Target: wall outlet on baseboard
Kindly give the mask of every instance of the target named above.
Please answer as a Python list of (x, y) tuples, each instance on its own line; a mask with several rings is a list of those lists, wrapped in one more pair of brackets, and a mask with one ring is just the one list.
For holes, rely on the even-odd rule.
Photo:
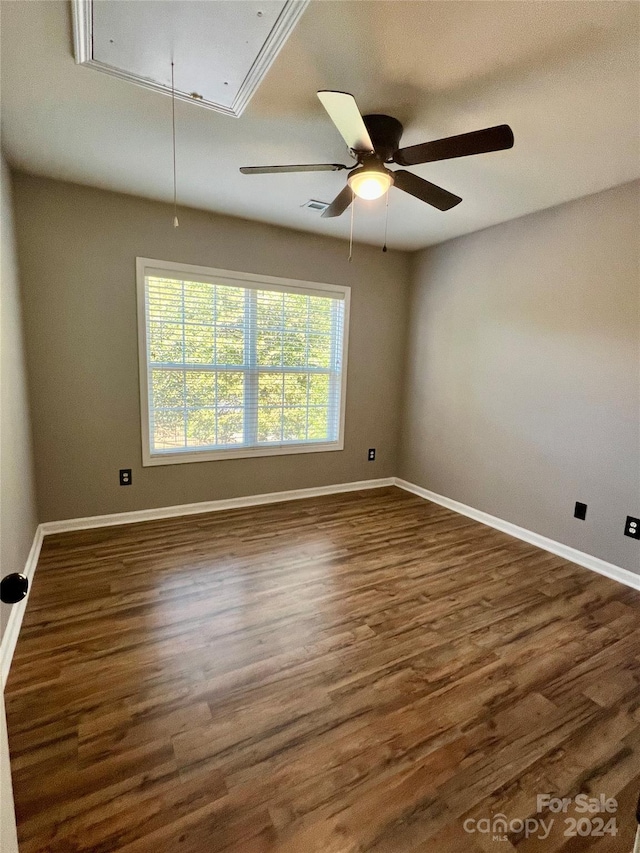
[(574, 517), (581, 520), (586, 520), (587, 506), (585, 503), (577, 502), (575, 504)]
[(370, 448), (368, 451), (368, 461), (375, 461), (376, 453), (376, 452), (375, 448)]
[(120, 469), (119, 474), (119, 481), (121, 486), (127, 486), (132, 484), (132, 469)]

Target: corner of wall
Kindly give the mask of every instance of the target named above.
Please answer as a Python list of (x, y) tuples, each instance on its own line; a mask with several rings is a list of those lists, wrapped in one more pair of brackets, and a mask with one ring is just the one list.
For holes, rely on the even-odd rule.
[[(3, 576), (10, 573), (25, 571), (38, 527), (38, 517), (34, 469), (33, 444), (23, 330), (22, 300), (13, 213), (12, 178), (8, 165), (2, 156), (1, 167), (1, 223), (2, 257), (0, 292), (1, 312), (0, 382), (1, 408), (0, 437), (0, 524), (2, 531), (0, 542), (0, 561)], [(11, 607), (3, 604), (0, 608), (0, 638), (4, 635), (13, 611)]]
[[(633, 181), (442, 243), (414, 256), (404, 368), (403, 417), (398, 473), (402, 479), (634, 572), (640, 572), (639, 543), (623, 535), (624, 517), (640, 513), (638, 474), (640, 470), (640, 368), (637, 357), (640, 334), (638, 288), (640, 277), (639, 181)], [(576, 499), (589, 504), (588, 522), (577, 522), (572, 516)]]

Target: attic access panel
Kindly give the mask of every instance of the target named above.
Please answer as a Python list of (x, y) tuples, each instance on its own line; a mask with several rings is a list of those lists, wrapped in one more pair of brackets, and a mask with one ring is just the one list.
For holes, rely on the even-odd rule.
[(176, 97), (191, 101), (229, 115), (240, 116), (305, 9), (310, 0), (161, 0), (72, 0), (75, 56), (76, 62), (154, 90), (171, 93), (171, 59), (175, 64)]

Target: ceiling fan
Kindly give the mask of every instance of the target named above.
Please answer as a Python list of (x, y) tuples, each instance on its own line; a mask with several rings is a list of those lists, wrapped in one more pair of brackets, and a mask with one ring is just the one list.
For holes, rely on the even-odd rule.
[(364, 199), (378, 198), (394, 186), (443, 212), (462, 202), (460, 197), (404, 169), (391, 170), (386, 167), (386, 163), (408, 166), (512, 148), (515, 140), (511, 128), (505, 124), (403, 148), (399, 147), (404, 125), (391, 116), (376, 114), (362, 116), (352, 95), (344, 92), (323, 90), (316, 93), (357, 162), (352, 166), (336, 163), (241, 167), (240, 173), (249, 174), (349, 170), (348, 183), (322, 214), (323, 218), (340, 216), (351, 204), (355, 195)]

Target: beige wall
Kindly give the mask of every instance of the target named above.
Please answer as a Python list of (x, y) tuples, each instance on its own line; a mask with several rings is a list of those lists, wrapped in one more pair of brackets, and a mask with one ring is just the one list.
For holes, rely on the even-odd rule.
[[(356, 245), (352, 263), (348, 263), (347, 243), (194, 210), (180, 210), (180, 229), (173, 229), (171, 206), (132, 197), (19, 174), (14, 176), (29, 365), (39, 507), (43, 521), (162, 506), (389, 476), (395, 474), (398, 440), (401, 367), (409, 260), (405, 254)], [(136, 256), (352, 286), (345, 443), (345, 451), (141, 468), (135, 281)], [(133, 468), (133, 486), (119, 487), (118, 468)], [(367, 462), (368, 447), (377, 448), (377, 461)]]
[[(23, 347), (21, 307), (13, 225), (11, 179), (3, 159), (1, 169), (1, 244), (0, 299), (0, 575), (23, 571), (33, 540), (37, 524), (36, 506), (25, 361)], [(2, 604), (0, 608), (0, 638), (4, 632), (12, 607)]]
[[(351, 265), (342, 242), (191, 210), (181, 211), (181, 227), (174, 232), (169, 207), (155, 202), (20, 174), (15, 176), (15, 212), (19, 237), (40, 513), (43, 521), (396, 475), (616, 564), (640, 571), (640, 545), (621, 533), (626, 514), (640, 515), (639, 230), (638, 183), (617, 188), (440, 245), (412, 257), (358, 245)], [(135, 256), (143, 256), (352, 286), (352, 309), (345, 450), (341, 452), (141, 468), (135, 301)], [(118, 468), (133, 467), (133, 487), (118, 486)], [(586, 523), (572, 518), (576, 499), (590, 505)], [(406, 383), (402, 440), (399, 418), (402, 379)], [(377, 462), (366, 462), (367, 448), (377, 447)]]
[[(640, 183), (629, 184), (445, 243), (415, 257), (407, 348), (403, 438), (398, 475), (419, 485), (629, 569), (640, 572), (640, 543), (622, 535), (626, 514), (640, 516), (640, 205)], [(572, 518), (575, 500), (589, 504), (586, 522)]]

